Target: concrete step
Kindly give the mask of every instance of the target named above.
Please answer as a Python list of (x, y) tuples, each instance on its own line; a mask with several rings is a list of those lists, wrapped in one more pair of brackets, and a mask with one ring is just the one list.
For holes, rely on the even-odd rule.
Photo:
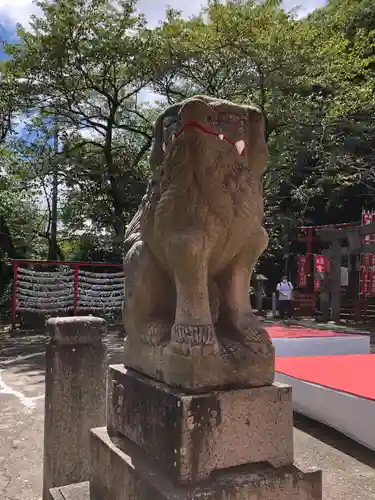
[(51, 489), (50, 492), (50, 500), (90, 500), (89, 481), (80, 483)]

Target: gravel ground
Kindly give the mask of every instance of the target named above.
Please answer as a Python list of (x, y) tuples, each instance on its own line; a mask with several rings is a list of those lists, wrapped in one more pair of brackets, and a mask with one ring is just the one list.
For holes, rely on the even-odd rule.
[[(0, 500), (41, 500), (42, 482), (43, 429), (44, 403), (44, 358), (43, 351), (45, 339), (44, 335), (35, 335), (27, 337), (10, 337), (4, 332), (0, 334)], [(295, 453), (297, 465), (322, 468), (324, 480), (324, 500), (375, 500), (375, 453), (354, 442), (329, 428), (296, 414), (295, 419)], [(122, 339), (113, 331), (106, 340), (109, 356), (109, 363), (121, 362)]]

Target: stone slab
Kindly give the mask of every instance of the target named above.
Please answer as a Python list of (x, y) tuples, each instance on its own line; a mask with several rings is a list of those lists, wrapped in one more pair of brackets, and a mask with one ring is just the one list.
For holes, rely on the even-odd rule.
[(124, 364), (144, 374), (174, 387), (178, 387), (190, 392), (205, 392), (211, 390), (231, 389), (271, 385), (274, 380), (275, 354), (273, 349), (270, 354), (259, 354), (244, 350), (243, 346), (235, 342), (222, 347), (219, 354), (212, 354), (204, 355), (199, 348), (190, 355), (180, 355), (174, 352), (168, 344), (163, 346), (154, 346), (138, 341), (126, 339), (124, 347)]
[(90, 500), (89, 482), (83, 482), (76, 484), (50, 489), (50, 500)]
[(268, 462), (277, 467), (293, 464), (293, 408), (291, 387), (280, 384), (255, 388), (190, 395), (144, 376), (121, 365), (114, 365), (109, 368), (107, 394), (107, 425), (111, 435), (118, 433), (127, 437), (138, 445), (159, 462), (162, 467), (177, 480), (182, 483), (192, 483), (205, 478), (215, 469), (222, 469), (247, 463)]
[(115, 439), (110, 439), (105, 428), (92, 429), (91, 436), (92, 450), (91, 454), (93, 473), (90, 485), (91, 500), (237, 500), (322, 500), (322, 478), (321, 471), (301, 471), (293, 465), (276, 469), (263, 464), (244, 466), (224, 471), (217, 471), (207, 480), (198, 486), (176, 486), (139, 447), (130, 441), (121, 438), (121, 443)]

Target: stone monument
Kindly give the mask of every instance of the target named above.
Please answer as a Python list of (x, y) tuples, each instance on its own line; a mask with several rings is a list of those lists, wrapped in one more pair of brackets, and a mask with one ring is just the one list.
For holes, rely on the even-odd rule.
[(170, 385), (193, 391), (268, 385), (274, 381), (274, 350), (268, 334), (251, 310), (248, 292), (253, 268), (269, 241), (263, 226), (263, 205), (262, 180), (268, 153), (264, 135), (264, 121), (258, 109), (251, 106), (241, 106), (203, 96), (199, 96), (171, 107), (158, 117), (155, 127), (155, 139), (151, 157), (153, 178), (142, 204), (127, 230), (125, 243), (130, 247), (125, 257), (126, 293), (124, 313), (125, 328), (128, 334), (125, 344), (126, 365)]
[[(107, 427), (91, 430), (91, 463), (90, 500), (241, 500), (322, 500), (321, 471), (303, 472), (294, 465), (293, 446), (293, 413), (290, 387), (274, 383), (274, 349), (268, 334), (252, 311), (248, 294), (250, 279), (257, 260), (267, 245), (267, 235), (262, 225), (263, 217), (262, 179), (268, 155), (262, 114), (256, 107), (239, 105), (205, 96), (195, 96), (169, 108), (156, 120), (151, 161), (153, 176), (139, 210), (129, 225), (126, 233), (124, 322), (127, 334), (125, 341), (125, 364), (109, 367), (107, 393)], [(65, 489), (62, 499), (78, 499), (76, 490)]]

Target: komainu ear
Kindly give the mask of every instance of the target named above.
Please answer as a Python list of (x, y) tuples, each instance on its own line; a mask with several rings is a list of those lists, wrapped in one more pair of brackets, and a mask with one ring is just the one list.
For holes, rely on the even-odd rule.
[(153, 144), (151, 149), (150, 158), (150, 164), (152, 171), (155, 171), (159, 165), (163, 162), (164, 158), (163, 141), (163, 135), (164, 119), (170, 116), (176, 116), (178, 112), (181, 107), (181, 103), (180, 103), (169, 106), (163, 113), (159, 114), (154, 124), (153, 137)]
[(248, 135), (247, 152), (248, 160), (252, 168), (262, 173), (266, 170), (266, 165), (268, 157), (268, 148), (265, 136), (265, 121), (262, 113), (258, 108), (248, 108)]
[(162, 163), (164, 158), (163, 143), (163, 125), (164, 117), (165, 113), (161, 113), (157, 118), (154, 124), (153, 133), (153, 142), (150, 155), (150, 162), (151, 170), (154, 172), (158, 166)]

